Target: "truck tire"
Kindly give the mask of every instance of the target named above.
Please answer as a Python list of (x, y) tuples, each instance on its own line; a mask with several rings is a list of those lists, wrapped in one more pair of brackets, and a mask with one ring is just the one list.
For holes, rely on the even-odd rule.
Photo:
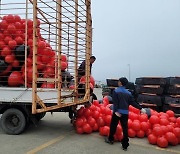
[(39, 121), (46, 115), (46, 112), (42, 112), (44, 113), (39, 113), (35, 115), (35, 116), (38, 122)]
[(0, 123), (1, 123), (2, 130), (6, 133), (12, 135), (17, 135), (23, 132), (26, 126), (26, 119), (24, 115), (20, 110), (13, 108), (6, 110), (2, 115)]

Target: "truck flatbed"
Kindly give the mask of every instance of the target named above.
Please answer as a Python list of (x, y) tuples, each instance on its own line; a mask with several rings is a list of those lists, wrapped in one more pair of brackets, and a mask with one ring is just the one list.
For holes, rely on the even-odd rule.
[[(32, 88), (18, 88), (4, 87), (0, 87), (0, 104), (1, 102), (6, 103), (4, 102), (11, 103), (31, 103), (32, 105)], [(39, 91), (38, 94), (41, 100), (43, 100), (45, 104), (53, 104), (57, 103), (57, 89), (53, 89), (39, 88), (38, 91)], [(65, 98), (63, 102), (64, 103), (66, 103), (68, 99), (72, 99), (73, 95), (73, 91), (72, 90), (68, 90), (64, 89), (61, 93), (63, 98)]]

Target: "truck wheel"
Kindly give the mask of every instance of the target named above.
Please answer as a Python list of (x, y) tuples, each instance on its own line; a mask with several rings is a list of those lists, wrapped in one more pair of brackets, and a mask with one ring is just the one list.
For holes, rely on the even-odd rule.
[(46, 112), (42, 112), (44, 113), (39, 113), (35, 115), (35, 116), (38, 122), (39, 121), (46, 115)]
[(26, 119), (24, 115), (20, 110), (13, 108), (11, 109), (9, 109), (5, 111), (2, 115), (0, 123), (1, 123), (1, 126), (4, 132), (11, 135), (15, 135), (19, 134), (23, 132), (26, 126)]

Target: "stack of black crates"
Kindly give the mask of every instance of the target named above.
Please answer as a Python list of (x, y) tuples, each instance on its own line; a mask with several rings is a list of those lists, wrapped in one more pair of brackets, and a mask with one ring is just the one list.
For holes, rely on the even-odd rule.
[(141, 78), (137, 78), (135, 82), (136, 84), (136, 91), (138, 95), (137, 100), (137, 102), (141, 104), (144, 107), (150, 107), (158, 111), (161, 111), (162, 109), (163, 103), (163, 99), (162, 94), (163, 96), (164, 89), (166, 85), (166, 80), (165, 78), (155, 77), (143, 77)]
[[(170, 77), (166, 78), (158, 77), (142, 77), (140, 78), (136, 78), (135, 84), (131, 82), (128, 83), (125, 88), (129, 90), (133, 95), (138, 103), (142, 105), (144, 107), (149, 107), (156, 110), (157, 111), (161, 112), (162, 111), (173, 110), (176, 114), (180, 115), (180, 77)], [(112, 96), (113, 90), (118, 87), (118, 79), (107, 79), (107, 86), (103, 88), (103, 96), (107, 95)]]
[(172, 110), (177, 114), (180, 114), (180, 77), (169, 77), (168, 79), (167, 77), (167, 82), (166, 86), (164, 90), (164, 100), (163, 111)]
[[(118, 87), (118, 79), (106, 79), (107, 85), (107, 87), (104, 87), (103, 90), (104, 95), (102, 96), (108, 95), (112, 97), (113, 91), (114, 89)], [(131, 92), (133, 96), (135, 96), (136, 98), (135, 86), (133, 82), (130, 82), (124, 87)]]
[(173, 110), (176, 114), (180, 114), (180, 77), (170, 77), (166, 78), (154, 77), (143, 77), (141, 78), (137, 78), (135, 84), (136, 82), (137, 101), (139, 103), (144, 107), (149, 107), (158, 111), (162, 111)]

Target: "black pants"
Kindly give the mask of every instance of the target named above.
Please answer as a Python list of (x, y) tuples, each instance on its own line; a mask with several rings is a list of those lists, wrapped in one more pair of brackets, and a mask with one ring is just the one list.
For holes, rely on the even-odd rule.
[(120, 121), (122, 128), (123, 132), (123, 136), (122, 143), (123, 148), (127, 148), (129, 145), (128, 130), (128, 115), (124, 114), (121, 115), (121, 117), (116, 116), (116, 115), (114, 112), (111, 120), (110, 129), (109, 139), (110, 141), (114, 141), (114, 137), (119, 120)]

